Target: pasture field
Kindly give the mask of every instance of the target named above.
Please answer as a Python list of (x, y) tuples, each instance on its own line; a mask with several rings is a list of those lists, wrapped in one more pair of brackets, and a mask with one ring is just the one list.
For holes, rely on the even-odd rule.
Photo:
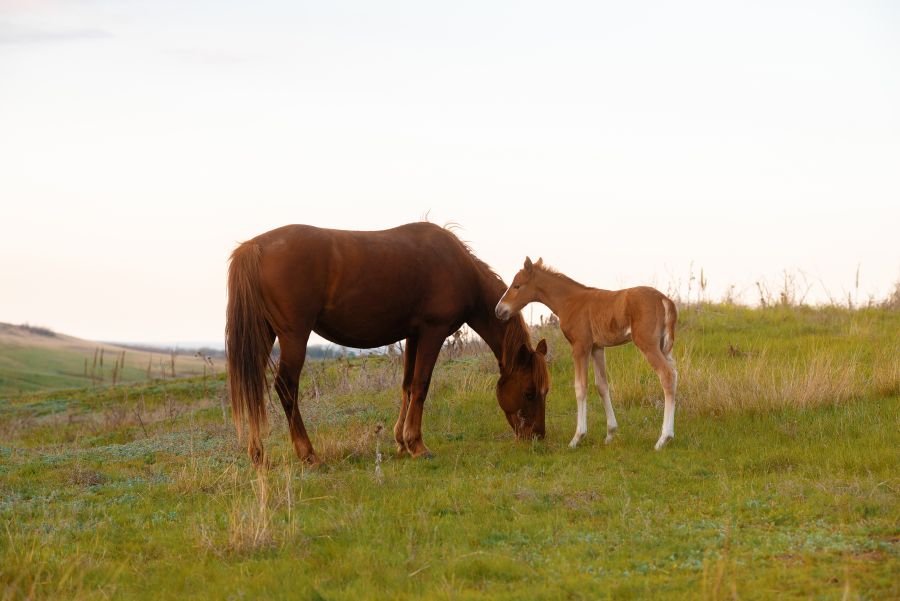
[(207, 361), (192, 354), (172, 354), (163, 350), (153, 352), (106, 343), (98, 343), (56, 333), (46, 329), (0, 323), (0, 399), (27, 393), (70, 388), (104, 386), (113, 383), (135, 383), (182, 376), (195, 376), (224, 370), (224, 361), (218, 358)]
[(435, 460), (397, 459), (391, 433), (399, 401), (400, 361), (394, 356), (308, 362), (301, 382), (303, 415), (324, 467), (309, 471), (293, 457), (280, 405), (270, 403), (271, 433), (267, 439), (269, 469), (254, 471), (235, 437), (221, 377), (0, 397), (0, 597), (87, 599), (413, 599), (551, 599), (742, 598), (897, 599), (900, 589), (900, 311), (789, 307), (753, 309), (724, 305), (681, 308), (675, 353), (680, 382), (674, 441), (660, 453), (652, 450), (662, 421), (662, 390), (652, 371), (631, 345), (606, 351), (619, 434), (612, 444), (604, 445), (605, 423), (597, 390), (591, 390), (588, 434), (577, 449), (567, 448), (576, 424), (569, 347), (558, 331), (546, 326), (534, 335), (549, 337), (553, 386), (548, 399), (546, 441), (515, 442), (493, 395), (497, 363), (479, 344), (447, 352), (436, 367), (422, 430)]

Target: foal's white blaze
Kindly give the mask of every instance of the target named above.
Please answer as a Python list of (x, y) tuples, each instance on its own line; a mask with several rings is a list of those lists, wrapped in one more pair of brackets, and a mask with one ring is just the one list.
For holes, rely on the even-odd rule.
[(499, 318), (502, 312), (503, 314), (507, 314), (511, 313), (510, 307), (506, 303), (502, 302), (502, 299), (506, 297), (511, 287), (510, 285), (501, 297), (501, 301), (500, 300), (495, 308), (495, 315)]

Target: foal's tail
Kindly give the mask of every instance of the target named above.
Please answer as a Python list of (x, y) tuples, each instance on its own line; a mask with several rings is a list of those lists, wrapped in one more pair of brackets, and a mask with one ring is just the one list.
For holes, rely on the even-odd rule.
[(661, 341), (661, 350), (666, 357), (671, 359), (671, 353), (675, 339), (675, 327), (677, 320), (677, 309), (673, 301), (667, 297), (663, 296), (662, 301), (664, 312), (664, 330), (663, 337)]
[(266, 370), (273, 342), (270, 326), (266, 319), (266, 310), (260, 290), (259, 266), (261, 250), (257, 243), (245, 242), (236, 248), (231, 256), (228, 274), (228, 300), (226, 314), (226, 350), (233, 417), (239, 438), (242, 434), (244, 418), (249, 424), (249, 452), (252, 462), (257, 463), (262, 459), (261, 434), (267, 427), (267, 418), (265, 402), (266, 390)]

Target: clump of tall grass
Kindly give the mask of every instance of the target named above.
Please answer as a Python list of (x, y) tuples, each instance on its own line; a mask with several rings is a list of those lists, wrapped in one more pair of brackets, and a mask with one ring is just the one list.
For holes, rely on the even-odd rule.
[[(255, 477), (250, 481), (249, 485), (252, 491), (251, 495), (238, 495), (233, 503), (228, 516), (228, 549), (233, 552), (240, 553), (257, 550), (272, 545), (274, 541), (272, 529), (272, 512), (270, 506), (268, 477), (266, 470), (258, 469)], [(288, 493), (287, 500), (291, 499)]]
[(210, 497), (210, 520), (201, 522), (196, 529), (198, 543), (201, 549), (219, 556), (251, 554), (287, 544), (295, 539), (300, 532), (300, 514), (298, 510), (303, 503), (319, 500), (319, 498), (304, 499), (302, 487), (296, 492), (295, 460), (289, 451), (279, 462), (280, 466), (261, 467), (254, 470), (249, 478), (237, 461), (232, 462), (223, 472), (205, 464), (196, 473), (182, 473), (180, 486), (187, 495), (191, 488), (199, 486)]
[[(850, 400), (866, 389), (861, 376), (861, 367), (858, 357), (840, 358), (832, 354), (817, 354), (810, 357), (797, 357), (790, 359), (775, 357), (766, 349), (755, 354), (742, 357), (730, 364), (708, 361), (684, 352), (678, 362), (679, 380), (678, 396), (680, 408), (697, 411), (767, 410), (788, 407), (812, 407), (827, 404), (837, 404)], [(636, 389), (624, 391), (625, 397), (633, 397), (640, 393)]]

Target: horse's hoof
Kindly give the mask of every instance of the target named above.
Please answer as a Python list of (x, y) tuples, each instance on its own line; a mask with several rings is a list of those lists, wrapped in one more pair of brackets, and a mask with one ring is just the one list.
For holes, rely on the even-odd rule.
[(608, 433), (605, 439), (605, 444), (607, 444), (607, 445), (613, 442), (614, 438), (614, 436), (612, 433)]
[(305, 457), (301, 458), (301, 461), (307, 466), (314, 469), (327, 467), (326, 465), (315, 453), (311, 453)]
[(570, 448), (575, 449), (579, 443), (581, 439), (580, 437), (575, 437), (570, 441), (569, 446)]
[(396, 448), (396, 452), (398, 457), (401, 457), (407, 454), (407, 450), (405, 446), (401, 443), (397, 443)]
[(410, 453), (414, 459), (425, 459), (427, 460), (434, 459), (434, 454), (428, 449), (423, 444), (423, 448), (414, 453)]

